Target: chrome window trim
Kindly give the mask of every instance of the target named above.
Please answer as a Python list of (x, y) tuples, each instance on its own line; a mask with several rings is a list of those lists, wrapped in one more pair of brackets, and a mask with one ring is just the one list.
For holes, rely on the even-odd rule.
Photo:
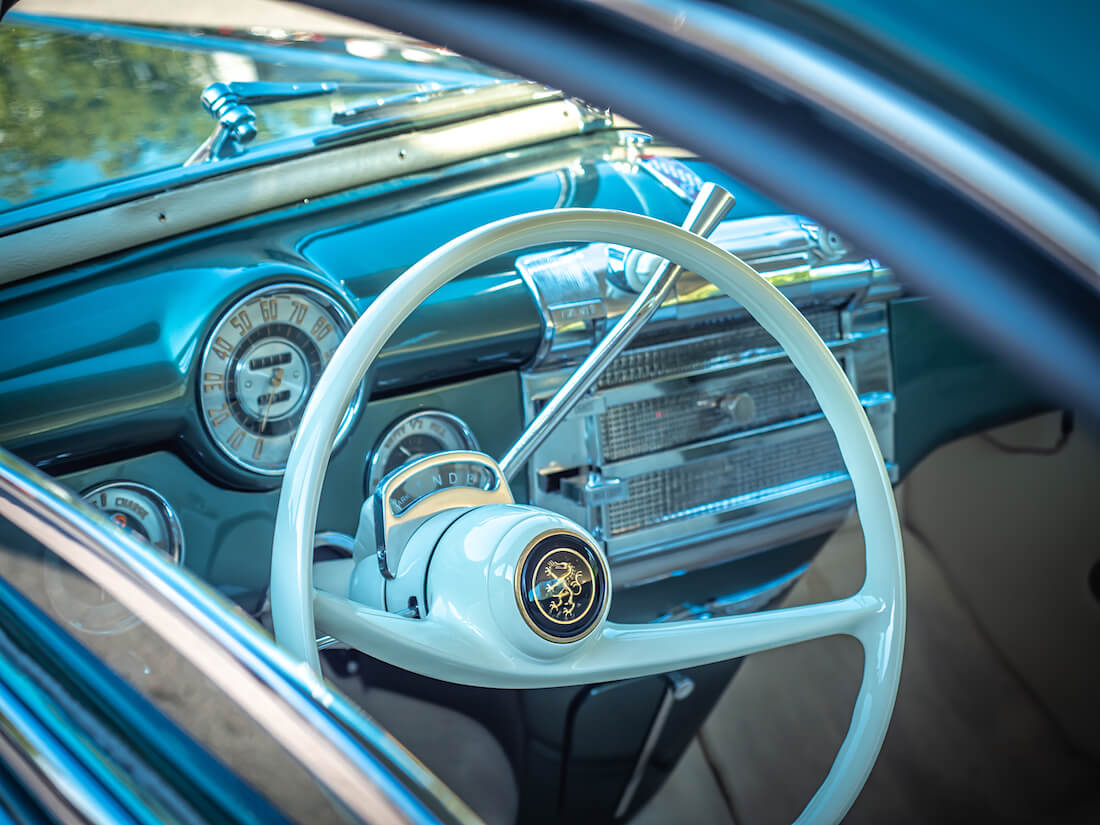
[(12, 774), (45, 810), (67, 825), (81, 823), (108, 825), (136, 822), (123, 805), (108, 792), (75, 755), (69, 752), (50, 730), (17, 695), (17, 690), (0, 678), (0, 758), (11, 770)]
[(360, 714), (301, 663), (295, 662), (256, 627), (223, 605), (218, 595), (157, 555), (152, 554), (47, 475), (0, 449), (0, 515), (31, 535), (100, 586), (141, 619), (247, 713), (352, 814), (367, 823), (476, 822), (476, 816), (435, 777), (377, 725)]
[(844, 119), (946, 181), (1053, 254), (1100, 290), (1100, 221), (1093, 207), (1037, 168), (964, 123), (949, 116), (914, 95), (807, 40), (733, 9), (665, 0), (583, 0), (682, 42), (688, 42), (802, 97)]

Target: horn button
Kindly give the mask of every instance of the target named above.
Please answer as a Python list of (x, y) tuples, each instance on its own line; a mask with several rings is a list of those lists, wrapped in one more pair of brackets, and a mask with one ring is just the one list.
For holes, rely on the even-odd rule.
[(522, 616), (530, 629), (542, 638), (555, 643), (568, 643), (584, 638), (597, 624), (602, 614), (607, 595), (607, 582), (602, 561), (596, 549), (578, 535), (554, 530), (536, 537), (524, 550), (519, 558), (515, 580), (515, 596)]

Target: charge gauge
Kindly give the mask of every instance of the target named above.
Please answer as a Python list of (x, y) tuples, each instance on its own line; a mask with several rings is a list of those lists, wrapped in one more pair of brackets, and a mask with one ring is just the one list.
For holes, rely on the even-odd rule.
[(477, 441), (467, 424), (455, 415), (437, 410), (421, 410), (402, 417), (389, 426), (378, 441), (369, 461), (365, 478), (365, 495), (370, 496), (381, 480), (392, 471), (410, 461), (432, 453), (455, 450), (480, 450)]
[[(166, 499), (152, 488), (132, 482), (111, 482), (94, 487), (84, 492), (81, 498), (119, 526), (176, 564), (182, 564), (184, 549), (182, 531), (178, 517)], [(45, 569), (46, 594), (56, 612), (72, 626), (87, 633), (100, 634), (117, 633), (137, 625), (140, 621), (132, 613), (88, 578), (79, 573), (58, 557), (51, 554)]]

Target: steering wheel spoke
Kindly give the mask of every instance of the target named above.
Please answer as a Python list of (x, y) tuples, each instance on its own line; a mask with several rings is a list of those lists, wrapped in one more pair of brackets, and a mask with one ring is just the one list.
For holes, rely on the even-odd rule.
[(834, 635), (850, 635), (873, 645), (877, 621), (884, 616), (888, 606), (876, 596), (859, 593), (842, 600), (712, 619), (650, 624), (606, 623), (590, 642), (554, 659), (542, 659), (502, 645), (496, 636), (479, 631), (473, 618), (449, 609), (437, 610), (418, 620), (384, 612), (320, 590), (315, 591), (314, 608), (319, 630), (356, 649), (365, 650), (390, 663), (434, 678), (487, 687), (529, 689), (621, 680), (689, 668)]
[(870, 622), (885, 611), (886, 605), (877, 597), (860, 593), (841, 600), (711, 619), (649, 624), (608, 624), (603, 635), (608, 647), (601, 652), (618, 667), (649, 672), (665, 672), (729, 659), (834, 635), (849, 635), (862, 639)]

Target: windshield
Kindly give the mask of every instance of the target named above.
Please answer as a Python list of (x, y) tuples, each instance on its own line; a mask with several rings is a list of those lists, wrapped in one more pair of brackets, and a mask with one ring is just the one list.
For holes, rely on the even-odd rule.
[[(258, 136), (254, 145), (330, 127), (334, 113), (367, 101), (415, 90), (486, 84), (502, 76), (499, 72), (445, 50), (380, 30), (360, 37), (327, 37), (315, 34), (265, 30), (255, 32), (209, 31), (156, 28), (11, 14), (0, 28), (0, 211), (118, 179), (182, 165), (213, 130), (214, 121), (200, 103), (200, 94), (209, 83), (252, 81), (299, 83), (322, 81), (353, 82), (361, 87), (355, 91), (256, 107)], [(362, 88), (377, 83), (377, 92)]]

